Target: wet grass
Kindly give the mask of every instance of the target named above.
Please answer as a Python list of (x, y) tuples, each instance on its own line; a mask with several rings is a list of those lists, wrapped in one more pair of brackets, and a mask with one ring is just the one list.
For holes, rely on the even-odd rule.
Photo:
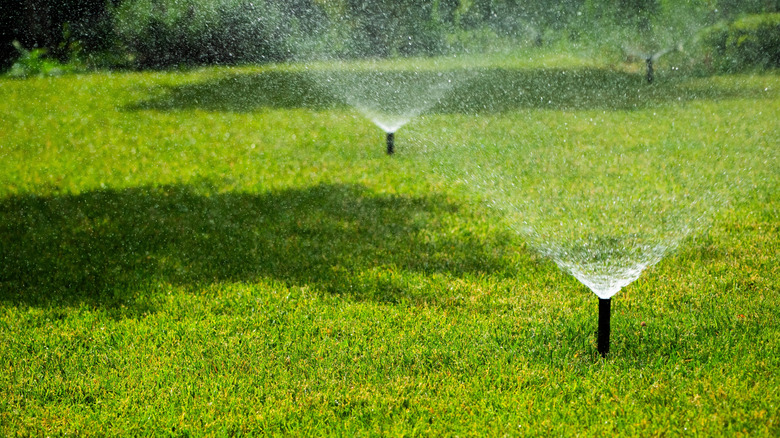
[[(538, 70), (529, 65), (479, 66), (479, 80), (458, 89), (441, 105), (397, 132), (397, 155), (383, 155), (383, 132), (321, 91), (294, 67), (210, 69), (189, 72), (104, 74), (0, 81), (0, 425), (3, 434), (164, 435), (544, 435), (727, 435), (776, 436), (780, 431), (780, 331), (779, 208), (780, 80), (777, 75), (689, 77), (659, 67), (657, 83), (647, 86), (640, 71), (567, 62), (557, 65), (548, 58)], [(727, 172), (730, 199), (712, 216), (711, 223), (614, 298), (612, 352), (603, 360), (595, 350), (597, 297), (528, 247), (501, 212), (484, 207), (480, 194), (442, 174), (442, 163), (471, 162), (477, 149), (507, 144), (522, 144), (517, 162), (542, 163), (545, 150), (574, 162), (588, 156), (659, 150), (671, 156), (684, 148), (715, 148), (725, 163), (743, 166)], [(551, 172), (539, 185), (573, 184), (563, 172)]]

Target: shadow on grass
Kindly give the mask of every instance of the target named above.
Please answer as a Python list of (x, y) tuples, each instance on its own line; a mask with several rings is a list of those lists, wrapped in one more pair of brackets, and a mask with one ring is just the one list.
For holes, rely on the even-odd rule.
[(325, 185), (261, 194), (224, 193), (204, 195), (191, 186), (172, 186), (101, 190), (70, 196), (23, 196), (0, 200), (0, 301), (36, 306), (85, 304), (112, 307), (125, 306), (143, 312), (144, 290), (159, 288), (159, 282), (198, 288), (221, 282), (252, 281), (270, 277), (292, 286), (310, 285), (331, 293), (349, 295), (355, 299), (394, 302), (402, 298), (418, 301), (437, 301), (435, 296), (410, 295), (407, 275), (438, 273), (457, 276), (495, 270), (508, 247), (506, 236), (495, 236), (495, 241), (483, 241), (469, 235), (453, 235), (435, 228), (436, 218), (454, 212), (456, 207), (435, 196), (417, 198), (376, 194), (358, 185)]
[(580, 68), (576, 69), (532, 69), (528, 70), (484, 69), (472, 72), (473, 78), (441, 102), (432, 112), (445, 113), (498, 113), (526, 109), (557, 110), (634, 110), (672, 103), (682, 103), (700, 100), (722, 100), (749, 97), (768, 97), (761, 89), (737, 89), (709, 83), (705, 88), (693, 78), (679, 76), (659, 79), (655, 84), (647, 84), (644, 76), (624, 71), (599, 68)]
[[(698, 100), (721, 100), (735, 98), (767, 98), (768, 94), (759, 88), (731, 87), (721, 84), (709, 83), (702, 87), (701, 78), (678, 76), (665, 78), (660, 73), (656, 84), (646, 84), (643, 74), (600, 68), (556, 69), (513, 69), (491, 68), (487, 69), (463, 70), (461, 77), (469, 78), (445, 96), (430, 112), (443, 114), (452, 113), (478, 114), (483, 113), (496, 113), (521, 109), (582, 110), (594, 109), (613, 110), (632, 110), (673, 102), (686, 102)], [(227, 77), (214, 80), (166, 88), (156, 97), (128, 106), (126, 110), (156, 110), (165, 111), (195, 109), (230, 112), (252, 112), (272, 108), (301, 108), (324, 109), (340, 105), (344, 97), (330, 94), (314, 80), (314, 76), (301, 72), (286, 72), (272, 71)], [(435, 82), (436, 72), (398, 72), (386, 77), (401, 84), (407, 81)], [(360, 72), (348, 72), (357, 82), (370, 83), (369, 72), (363, 80)], [(338, 73), (321, 73), (324, 78)]]
[(337, 102), (317, 86), (305, 73), (268, 71), (260, 73), (236, 75), (198, 83), (163, 88), (163, 93), (151, 99), (139, 102), (125, 108), (130, 111), (139, 110), (158, 110), (162, 111), (198, 109), (219, 112), (251, 112), (267, 109), (292, 108), (303, 108), (322, 109), (334, 106)]

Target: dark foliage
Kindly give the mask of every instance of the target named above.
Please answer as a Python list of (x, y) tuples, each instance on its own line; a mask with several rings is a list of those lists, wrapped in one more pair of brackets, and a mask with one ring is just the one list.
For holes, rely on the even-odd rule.
[(112, 3), (119, 0), (63, 0), (59, 1), (47, 0), (0, 0), (0, 66), (7, 68), (20, 55), (11, 43), (16, 40), (24, 47), (29, 49), (36, 48), (46, 49), (48, 55), (64, 62), (76, 51), (96, 52), (104, 50), (111, 46), (112, 34), (110, 19), (110, 8)]
[(390, 0), (347, 0), (347, 12), (341, 19), (353, 25), (351, 39), (351, 53), (358, 56), (376, 56), (432, 54), (440, 52), (443, 44), (441, 28), (442, 24), (436, 15), (436, 8), (433, 2), (402, 2)]
[(749, 15), (737, 20), (730, 24), (719, 24), (708, 29), (703, 33), (702, 44), (718, 70), (733, 71), (754, 68), (775, 68), (780, 67), (780, 13), (773, 14), (763, 14)]
[[(349, 57), (436, 54), (446, 52), (454, 41), (468, 41), (480, 35), (512, 36), (529, 43), (545, 44), (548, 36), (576, 40), (584, 35), (598, 37), (599, 33), (589, 31), (607, 22), (638, 32), (642, 38), (653, 40), (655, 28), (668, 30), (669, 8), (682, 8), (697, 12), (683, 16), (698, 17), (704, 25), (720, 21), (731, 23), (749, 14), (780, 12), (780, 0), (726, 0), (673, 3), (669, 0), (576, 0), (552, 3), (535, 0), (441, 0), (424, 2), (408, 0), (336, 0), (327, 2), (310, 0), (0, 0), (0, 69), (9, 68), (21, 53), (12, 46), (14, 40), (27, 50), (42, 49), (43, 56), (62, 62), (90, 60), (81, 64), (109, 67), (164, 68), (181, 65), (226, 64), (287, 60), (303, 49), (330, 50), (336, 55)], [(708, 35), (718, 41), (720, 53), (726, 54), (726, 40), (749, 39), (749, 44), (732, 43), (728, 55), (733, 62), (747, 61), (749, 65), (774, 65), (771, 58), (755, 61), (757, 51), (769, 49), (773, 54), (771, 30), (739, 30), (735, 23), (733, 35)], [(316, 42), (306, 40), (323, 34), (326, 39)], [(338, 24), (336, 33), (321, 32)]]
[(308, 33), (318, 24), (321, 13), (310, 0), (299, 0), (288, 2), (257, 1), (241, 0), (214, 2), (193, 0), (183, 1), (154, 0), (150, 2), (127, 1), (116, 11), (114, 20), (118, 35), (133, 60), (135, 66), (141, 68), (163, 68), (180, 65), (227, 64), (286, 60), (290, 57), (290, 39), (295, 35)]

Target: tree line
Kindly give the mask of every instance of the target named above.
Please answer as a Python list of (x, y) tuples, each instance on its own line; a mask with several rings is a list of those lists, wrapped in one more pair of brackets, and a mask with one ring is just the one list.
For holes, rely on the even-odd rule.
[(508, 38), (539, 46), (555, 39), (579, 40), (600, 38), (605, 29), (622, 28), (651, 41), (660, 41), (660, 35), (695, 25), (708, 25), (731, 20), (745, 14), (780, 11), (780, 0), (569, 0), (558, 2), (532, 0), (262, 0), (0, 0), (0, 67), (7, 68), (20, 56), (19, 47), (44, 49), (48, 57), (64, 62), (76, 61), (99, 67), (162, 68), (178, 65), (229, 64), (289, 60), (307, 53), (327, 53), (331, 56), (353, 57), (434, 54), (443, 53), (480, 39)]

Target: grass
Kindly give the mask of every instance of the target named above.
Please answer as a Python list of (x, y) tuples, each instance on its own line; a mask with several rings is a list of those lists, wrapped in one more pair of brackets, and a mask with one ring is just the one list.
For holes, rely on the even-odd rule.
[[(353, 111), (319, 91), (298, 68), (284, 66), (163, 73), (110, 73), (0, 81), (0, 432), (4, 435), (297, 435), (484, 436), (615, 435), (776, 436), (780, 433), (780, 310), (778, 256), (780, 78), (774, 73), (739, 76), (693, 77), (660, 68), (656, 85), (644, 84), (641, 72), (547, 57), (537, 69), (525, 63), (478, 67), (480, 78), (398, 132), (396, 156), (383, 155), (383, 133)], [(682, 245), (613, 299), (612, 353), (604, 360), (595, 351), (597, 298), (513, 231), (511, 214), (484, 206), (483, 193), (461, 183), (457, 163), (493, 163), (491, 156), (539, 164), (521, 175), (536, 188), (583, 184), (585, 158), (623, 156), (621, 172), (642, 174), (641, 150), (658, 151), (671, 166), (679, 149), (687, 160), (699, 160), (707, 185), (724, 175), (718, 193), (729, 199)], [(649, 182), (673, 189), (665, 172)], [(580, 172), (568, 174), (564, 159)]]

